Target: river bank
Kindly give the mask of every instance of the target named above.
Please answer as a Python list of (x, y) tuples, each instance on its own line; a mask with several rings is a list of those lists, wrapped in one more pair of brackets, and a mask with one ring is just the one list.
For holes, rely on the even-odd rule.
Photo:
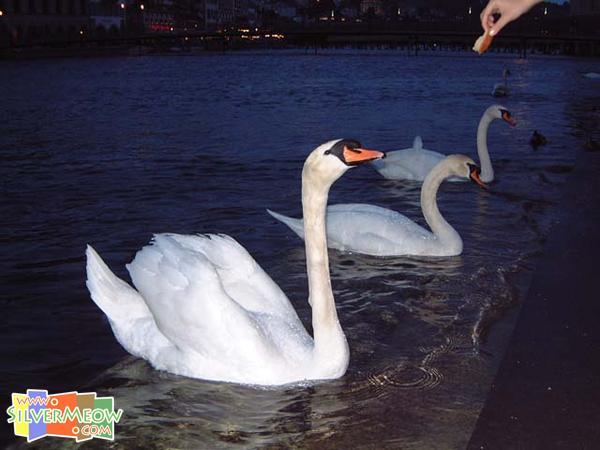
[(469, 449), (503, 449), (516, 448), (539, 449), (578, 449), (594, 448), (600, 440), (600, 431), (597, 425), (600, 419), (600, 329), (598, 325), (600, 306), (598, 295), (597, 253), (600, 249), (600, 153), (581, 151), (559, 207), (563, 214), (556, 222), (542, 255), (509, 345), (469, 445)]

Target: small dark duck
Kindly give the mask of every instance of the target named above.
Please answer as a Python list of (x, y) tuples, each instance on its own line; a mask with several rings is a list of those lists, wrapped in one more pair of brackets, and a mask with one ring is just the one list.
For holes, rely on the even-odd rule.
[(548, 141), (547, 140), (545, 136), (540, 133), (536, 130), (533, 133), (531, 138), (529, 142), (531, 146), (535, 149), (536, 149), (541, 146), (546, 145)]

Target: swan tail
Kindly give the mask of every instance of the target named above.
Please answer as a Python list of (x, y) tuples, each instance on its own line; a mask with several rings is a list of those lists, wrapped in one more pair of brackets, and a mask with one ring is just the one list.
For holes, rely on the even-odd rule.
[(423, 144), (421, 136), (417, 135), (414, 139), (413, 144), (413, 149), (415, 150), (419, 150), (419, 151), (423, 149)]
[(267, 209), (267, 212), (273, 217), (286, 225), (293, 231), (302, 239), (304, 238), (303, 220), (289, 217), (278, 213), (271, 210)]
[(150, 317), (151, 314), (140, 294), (125, 282), (117, 277), (108, 267), (94, 249), (88, 245), (86, 251), (87, 262), (86, 266), (87, 276), (86, 284), (93, 300), (96, 304), (106, 315), (113, 325), (125, 322), (130, 322), (137, 319)]
[(112, 272), (93, 248), (88, 245), (86, 251), (87, 262), (86, 266), (87, 274), (86, 284), (93, 300), (96, 304), (106, 315), (117, 340), (128, 353), (147, 360), (157, 368), (166, 370), (168, 359), (176, 356), (177, 350), (169, 340), (161, 333), (156, 324), (153, 316), (142, 297), (138, 292)]

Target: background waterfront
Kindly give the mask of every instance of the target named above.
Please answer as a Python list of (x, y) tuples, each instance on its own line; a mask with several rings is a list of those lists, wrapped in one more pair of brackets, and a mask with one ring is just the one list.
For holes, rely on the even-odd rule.
[[(464, 446), (489, 387), (514, 316), (550, 224), (561, 216), (554, 208), (580, 146), (598, 124), (599, 83), (581, 76), (594, 69), (594, 62), (552, 58), (517, 60), (468, 56), (411, 58), (400, 52), (329, 52), (317, 56), (296, 52), (215, 55), (185, 58), (172, 57), (41, 61), (3, 64), (6, 113), (0, 143), (3, 160), (2, 247), (3, 310), (2, 393), (40, 386), (54, 390), (95, 389), (113, 396), (127, 416), (117, 429), (117, 446), (196, 448), (249, 448), (260, 445), (314, 447), (327, 438), (329, 447), (365, 446), (431, 448), (432, 443), (459, 448)], [(410, 258), (377, 259), (332, 252), (332, 282), (351, 349), (349, 374), (335, 382), (278, 390), (260, 390), (180, 378), (152, 371), (142, 361), (128, 361), (85, 289), (83, 250), (91, 242), (119, 275), (124, 276), (124, 265), (154, 232), (225, 232), (237, 238), (289, 295), (306, 324), (308, 315), (302, 243), (263, 211), (267, 207), (289, 214), (299, 214), (299, 175), (304, 157), (315, 145), (334, 137), (356, 137), (369, 147), (391, 150), (408, 146), (416, 133), (422, 134), (426, 149), (475, 154), (475, 131), (481, 112), (495, 100), (488, 94), (506, 64), (512, 72), (513, 95), (502, 102), (520, 122), (515, 130), (497, 122), (490, 130), (489, 143), (498, 179), (489, 194), (470, 185), (444, 186), (440, 201), (442, 210), (466, 240), (462, 257), (430, 260)], [(365, 167), (352, 171), (333, 188), (331, 202), (365, 201), (397, 209), (420, 221), (417, 185), (382, 180), (375, 172)], [(551, 144), (534, 152), (527, 143), (533, 128), (545, 133)], [(492, 323), (497, 333), (482, 341)]]

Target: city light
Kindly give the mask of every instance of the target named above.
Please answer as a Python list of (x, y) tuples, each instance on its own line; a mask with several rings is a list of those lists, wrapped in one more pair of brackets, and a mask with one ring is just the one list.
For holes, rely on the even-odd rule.
[(2, 14), (4, 14), (2, 10), (0, 10), (0, 17), (4, 15)]
[(473, 7), (469, 6), (468, 13), (470, 15), (472, 15), (472, 8)]
[(140, 10), (142, 10), (142, 12), (145, 8), (144, 4), (140, 4)]
[(125, 5), (126, 4), (122, 3), (120, 4), (120, 8), (124, 10), (125, 9)]
[(544, 7), (544, 15), (547, 15), (548, 13), (548, 8), (546, 7)]
[(83, 29), (82, 31), (81, 29), (79, 32), (80, 35), (83, 35), (84, 33)]

